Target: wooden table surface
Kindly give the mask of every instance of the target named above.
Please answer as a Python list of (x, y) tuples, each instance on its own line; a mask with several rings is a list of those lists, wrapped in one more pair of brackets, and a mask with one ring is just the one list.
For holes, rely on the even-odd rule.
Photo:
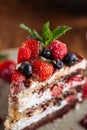
[[(30, 0), (30, 2), (26, 0), (26, 2), (23, 2), (23, 0), (18, 0), (13, 1), (9, 0), (8, 1), (4, 0), (1, 0), (0, 3), (0, 50), (9, 49), (7, 48), (12, 48), (20, 46), (23, 41), (26, 40), (26, 39), (28, 35), (26, 32), (19, 28), (19, 24), (22, 22), (29, 26), (29, 27), (34, 28), (40, 32), (41, 32), (40, 30), (42, 26), (46, 21), (50, 21), (51, 23), (51, 28), (53, 28), (59, 25), (68, 25), (72, 27), (72, 30), (70, 31), (65, 35), (60, 38), (61, 41), (65, 42), (70, 50), (73, 50), (78, 52), (85, 56), (87, 56), (87, 52), (86, 54), (87, 48), (87, 18), (86, 14), (84, 15), (78, 15), (72, 14), (67, 11), (65, 12), (64, 10), (60, 9), (59, 10), (51, 7), (45, 6), (44, 0), (42, 4), (41, 2), (40, 4)], [(40, 3), (40, 0), (39, 1)]]

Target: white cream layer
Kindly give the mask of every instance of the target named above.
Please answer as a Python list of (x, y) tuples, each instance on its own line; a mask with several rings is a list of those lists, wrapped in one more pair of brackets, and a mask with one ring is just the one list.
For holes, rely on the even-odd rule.
[[(56, 105), (58, 106), (49, 107), (44, 111), (43, 112), (38, 114), (39, 113), (33, 114), (35, 115), (31, 117), (27, 117), (19, 120), (18, 122), (14, 123), (14, 127), (13, 125), (12, 130), (21, 130), (30, 125), (33, 123), (35, 123), (39, 121), (40, 120), (41, 120), (48, 115), (56, 111), (61, 109), (68, 104), (67, 101), (63, 100), (65, 101), (62, 101), (60, 106)], [(81, 99), (82, 95), (81, 93), (78, 93), (77, 98), (79, 101), (82, 101), (82, 97)]]
[(55, 110), (60, 110), (62, 108), (66, 105), (67, 105), (67, 102), (66, 101), (62, 101), (60, 106), (57, 106), (49, 107), (43, 112), (39, 114), (37, 114), (31, 117), (27, 117), (23, 119), (21, 119), (17, 122), (15, 123), (12, 129), (13, 130), (20, 130), (32, 124), (33, 123), (37, 122), (45, 117), (49, 114), (52, 114), (50, 113), (57, 111)]
[[(52, 96), (50, 89), (47, 89), (46, 92), (45, 90), (43, 94), (39, 94), (35, 93), (30, 95), (29, 96), (25, 94), (25, 95), (21, 97), (21, 93), (20, 96), (18, 99), (20, 100), (18, 100), (19, 102), (18, 111), (21, 112), (25, 111), (26, 109), (31, 108), (34, 106), (34, 107), (46, 101), (51, 99), (52, 98), (51, 94)], [(75, 82), (77, 81), (73, 82), (73, 87), (84, 84), (85, 83), (85, 79), (80, 82)], [(69, 84), (63, 84), (64, 87), (63, 88), (62, 92), (69, 91), (70, 87), (70, 86), (67, 85)]]

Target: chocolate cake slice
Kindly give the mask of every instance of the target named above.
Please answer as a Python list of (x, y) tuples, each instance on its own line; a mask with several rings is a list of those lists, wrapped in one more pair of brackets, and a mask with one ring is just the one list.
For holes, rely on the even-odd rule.
[[(18, 49), (18, 65), (17, 65), (15, 70), (12, 75), (12, 81), (10, 87), (10, 91), (8, 103), (8, 114), (7, 118), (5, 122), (5, 130), (33, 130), (40, 126), (41, 126), (45, 123), (52, 121), (52, 120), (64, 115), (66, 112), (76, 104), (83, 101), (87, 96), (87, 78), (85, 74), (87, 63), (86, 59), (82, 57), (75, 53), (68, 51), (66, 45), (58, 40), (54, 40), (71, 28), (67, 27), (58, 27), (52, 31), (49, 28), (49, 22), (43, 26), (43, 38), (34, 32), (33, 31), (33, 34), (31, 29), (22, 24), (21, 27), (27, 29), (27, 30), (33, 37), (38, 39), (39, 40), (34, 39), (30, 39), (24, 42), (23, 42), (22, 46)], [(50, 32), (50, 37), (48, 36), (49, 34)], [(49, 47), (48, 43), (50, 43)]]

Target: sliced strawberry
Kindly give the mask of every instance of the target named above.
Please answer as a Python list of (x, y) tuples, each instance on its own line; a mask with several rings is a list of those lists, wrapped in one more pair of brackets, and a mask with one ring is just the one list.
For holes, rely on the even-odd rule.
[(30, 39), (28, 40), (24, 42), (23, 41), (23, 46), (29, 48), (31, 51), (31, 59), (35, 59), (39, 56), (40, 50), (40, 42), (34, 39)]
[(87, 98), (87, 80), (83, 86), (83, 93), (82, 97), (83, 99)]
[(71, 77), (67, 80), (66, 84), (67, 83), (69, 87), (71, 87), (75, 84), (73, 83), (80, 82), (82, 80), (82, 76), (79, 75), (75, 75)]
[(59, 96), (62, 92), (62, 90), (63, 86), (61, 85), (57, 86), (54, 86), (52, 90), (52, 96), (55, 97)]
[(17, 60), (18, 58), (18, 63), (24, 62), (25, 61), (29, 61), (29, 60), (31, 56), (31, 50), (29, 48), (25, 47), (20, 47), (18, 51), (18, 56)]
[(54, 72), (54, 68), (52, 64), (47, 64), (49, 63), (39, 60), (35, 60), (37, 61), (34, 61), (33, 65), (33, 69), (34, 73), (40, 81), (44, 81), (52, 76), (53, 72)]
[(77, 96), (76, 94), (74, 95), (72, 95), (66, 98), (66, 101), (69, 103), (75, 100)]
[(7, 81), (7, 82), (11, 82), (11, 77), (14, 70), (16, 66), (16, 63), (14, 61), (10, 60), (7, 60), (0, 63), (0, 77)]

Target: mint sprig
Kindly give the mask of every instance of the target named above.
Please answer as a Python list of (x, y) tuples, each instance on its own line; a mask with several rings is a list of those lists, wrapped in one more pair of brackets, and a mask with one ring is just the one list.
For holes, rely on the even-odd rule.
[(42, 39), (38, 33), (35, 29), (31, 29), (27, 26), (24, 24), (22, 23), (18, 26), (20, 26), (20, 28), (24, 29), (26, 31), (34, 38), (40, 41), (42, 41)]
[(71, 29), (71, 27), (67, 26), (59, 26), (52, 30), (50, 28), (50, 22), (47, 22), (43, 25), (42, 30), (42, 36), (40, 36), (36, 30), (32, 29), (31, 29), (24, 24), (23, 23), (21, 24), (20, 25), (21, 28), (25, 30), (34, 38), (42, 42), (44, 45), (45, 46), (49, 45), (53, 40), (57, 39), (61, 36), (65, 34), (67, 31)]

